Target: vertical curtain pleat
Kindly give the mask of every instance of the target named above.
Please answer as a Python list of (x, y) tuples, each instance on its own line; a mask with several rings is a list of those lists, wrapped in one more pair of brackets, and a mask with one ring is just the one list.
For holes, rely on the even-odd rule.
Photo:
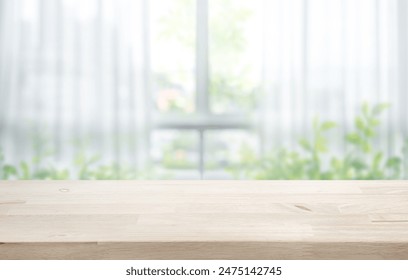
[(54, 19), (55, 25), (54, 32), (56, 47), (55, 72), (55, 93), (54, 98), (55, 106), (55, 110), (54, 134), (55, 156), (56, 162), (60, 162), (62, 158), (62, 137), (61, 132), (62, 128), (60, 124), (62, 123), (62, 113), (64, 101), (63, 88), (65, 84), (63, 79), (64, 71), (63, 54), (64, 50), (63, 46), (64, 30), (64, 20), (63, 5), (62, 0), (56, 0), (54, 3)]
[[(150, 92), (150, 66), (149, 1), (114, 0), (0, 0), (0, 144), (7, 159), (16, 163), (36, 157), (44, 157), (51, 149), (53, 164), (69, 167), (81, 154), (85, 159), (97, 154), (103, 164), (117, 164), (115, 177), (119, 177), (120, 167), (129, 165), (141, 170), (149, 163), (150, 143), (150, 112), (152, 108)], [(283, 147), (295, 149), (299, 138), (311, 136), (312, 121), (316, 117), (337, 122), (340, 128), (331, 134), (331, 145), (335, 147), (335, 153), (344, 154), (348, 148), (343, 136), (353, 130), (355, 118), (363, 101), (372, 105), (382, 102), (390, 103), (391, 108), (383, 115), (377, 145), (389, 155), (400, 154), (404, 139), (408, 138), (408, 110), (406, 110), (408, 85), (408, 19), (408, 3), (404, 0), (263, 0), (262, 44), (262, 84), (260, 128), (263, 152)]]
[(265, 31), (264, 88), (266, 95), (263, 107), (264, 115), (263, 132), (264, 142), (271, 150), (280, 147), (293, 147), (301, 136), (310, 136), (313, 118), (317, 117), (321, 120), (331, 120), (339, 124), (340, 128), (331, 134), (330, 145), (335, 147), (335, 153), (344, 154), (347, 149), (347, 144), (343, 136), (354, 129), (354, 120), (364, 102), (374, 105), (380, 103), (388, 103), (392, 106), (382, 117), (377, 145), (388, 155), (401, 155), (402, 140), (407, 138), (406, 132), (407, 114), (402, 107), (406, 105), (406, 73), (405, 68), (408, 64), (406, 57), (407, 21), (406, 23), (407, 6), (405, 1), (365, 0), (361, 1), (343, 0), (331, 1), (317, 0), (286, 0), (265, 1), (265, 14), (269, 15), (265, 21)]
[(100, 156), (101, 164), (144, 165), (138, 154), (145, 154), (143, 142), (146, 134), (144, 116), (146, 112), (145, 94), (143, 86), (143, 33), (141, 1), (90, 0), (86, 1), (48, 0), (17, 0), (13, 1), (1, 0), (0, 5), (0, 82), (0, 126), (1, 146), (9, 162), (17, 164), (21, 161), (31, 162), (31, 159), (52, 156), (53, 164), (57, 166), (71, 167), (80, 154), (87, 159), (94, 155)]
[[(408, 113), (406, 108), (408, 103), (408, 50), (407, 52), (408, 44), (408, 21), (407, 17), (408, 9), (408, 5), (407, 1), (399, 0), (397, 5), (398, 7), (398, 28), (399, 26), (398, 35), (398, 42), (399, 82), (400, 87), (399, 90), (402, 94), (400, 96), (400, 100), (399, 107), (400, 111), (399, 118), (400, 119), (399, 123), (398, 130), (400, 130), (404, 137), (403, 139), (408, 139)], [(408, 159), (404, 157), (404, 166), (408, 168)], [(407, 172), (407, 168), (404, 168), (404, 171)], [(407, 179), (408, 174), (404, 174)]]

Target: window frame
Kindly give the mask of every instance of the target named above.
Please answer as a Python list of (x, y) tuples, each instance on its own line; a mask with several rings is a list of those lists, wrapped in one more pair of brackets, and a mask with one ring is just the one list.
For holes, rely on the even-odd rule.
[[(195, 22), (196, 26), (195, 73), (196, 94), (195, 98), (196, 112), (187, 116), (183, 115), (169, 114), (164, 116), (155, 110), (148, 110), (154, 113), (147, 118), (150, 123), (148, 126), (148, 134), (147, 147), (150, 152), (150, 147), (148, 144), (154, 131), (167, 130), (186, 130), (198, 132), (198, 159), (199, 157), (198, 170), (200, 179), (204, 179), (205, 167), (205, 133), (210, 130), (217, 130), (240, 129), (244, 131), (254, 131), (259, 138), (259, 132), (253, 117), (246, 114), (220, 114), (212, 113), (210, 108), (209, 77), (209, 0), (196, 0), (196, 15)], [(147, 99), (150, 104), (150, 108), (155, 108), (150, 99), (152, 95), (150, 58), (149, 47), (150, 31), (148, 14), (150, 13), (148, 0), (144, 0), (144, 17), (145, 33), (144, 44), (145, 69), (147, 85), (146, 86)]]

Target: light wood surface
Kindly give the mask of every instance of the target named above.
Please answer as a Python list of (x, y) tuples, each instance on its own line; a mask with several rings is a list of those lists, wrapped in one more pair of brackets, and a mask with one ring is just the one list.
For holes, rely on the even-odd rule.
[(0, 181), (0, 259), (408, 259), (408, 181)]

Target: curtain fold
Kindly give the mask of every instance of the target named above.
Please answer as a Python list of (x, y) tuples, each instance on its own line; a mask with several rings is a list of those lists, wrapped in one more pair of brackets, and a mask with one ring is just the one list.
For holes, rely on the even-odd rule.
[(268, 99), (264, 107), (264, 125), (265, 142), (272, 149), (277, 146), (282, 145), (293, 147), (299, 138), (311, 134), (312, 120), (317, 117), (321, 120), (329, 120), (338, 123), (341, 128), (331, 139), (332, 144), (336, 146), (339, 153), (345, 153), (346, 144), (342, 136), (353, 130), (355, 118), (364, 102), (373, 105), (380, 103), (389, 103), (391, 107), (381, 120), (379, 145), (389, 154), (400, 153), (403, 139), (407, 138), (406, 94), (405, 85), (407, 78), (405, 68), (407, 64), (405, 43), (406, 39), (406, 6), (403, 1), (387, 0), (366, 0), (362, 1), (340, 0), (329, 1), (319, 0), (295, 0), (285, 1), (266, 1), (265, 11), (265, 33), (264, 88)]
[(1, 0), (1, 7), (1, 73), (1, 147), (6, 158), (15, 162), (40, 157), (48, 158), (53, 165), (68, 166), (79, 157), (91, 157), (97, 154), (104, 164), (118, 163), (126, 165), (141, 166), (147, 157), (144, 148), (146, 142), (145, 119), (146, 112), (144, 88), (145, 82), (141, 74), (144, 66), (142, 34), (146, 24), (142, 21), (143, 1), (122, 0), (118, 1), (104, 0), (70, 1), (64, 0)]
[[(101, 164), (116, 164), (144, 169), (150, 159), (150, 115), (155, 108), (151, 97), (149, 0), (0, 0), (0, 145), (6, 158), (14, 163), (33, 159), (34, 166), (42, 158), (46, 158), (48, 164), (72, 168), (72, 161), (84, 166), (96, 156)], [(260, 144), (263, 152), (283, 146), (295, 149), (300, 138), (312, 136), (312, 123), (314, 118), (336, 122), (341, 127), (329, 136), (335, 153), (344, 154), (348, 148), (343, 136), (353, 130), (355, 118), (364, 102), (373, 105), (385, 102), (391, 106), (381, 118), (380, 135), (377, 145), (389, 155), (400, 153), (404, 139), (408, 139), (408, 116), (407, 105), (408, 37), (407, 18), (408, 6), (405, 0), (262, 0), (262, 25), (255, 31), (262, 34), (262, 69), (255, 70), (262, 73), (262, 95), (258, 102), (260, 110)]]

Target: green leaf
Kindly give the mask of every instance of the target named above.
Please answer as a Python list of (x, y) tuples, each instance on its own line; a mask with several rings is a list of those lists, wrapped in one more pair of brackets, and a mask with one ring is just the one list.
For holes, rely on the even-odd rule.
[(386, 163), (386, 167), (394, 169), (399, 168), (401, 166), (402, 160), (398, 157), (392, 157), (388, 159)]
[(377, 115), (379, 115), (385, 110), (389, 108), (391, 106), (387, 103), (381, 103), (374, 106), (374, 107), (372, 111), (373, 115), (379, 116)]
[(85, 162), (85, 156), (81, 153), (82, 154), (77, 154), (75, 157), (74, 163), (78, 166), (82, 166)]
[(299, 143), (302, 148), (307, 151), (311, 151), (312, 149), (310, 144), (308, 140), (304, 138), (300, 140)]
[(336, 170), (338, 170), (342, 168), (343, 164), (344, 163), (340, 160), (336, 158), (333, 158), (331, 161), (331, 166)]
[(338, 125), (334, 122), (328, 121), (327, 122), (323, 122), (321, 125), (321, 129), (322, 131), (326, 131), (331, 129), (337, 126)]
[(69, 171), (65, 169), (66, 170), (63, 170), (59, 172), (57, 172), (56, 177), (56, 179), (63, 180), (69, 179)]
[(22, 171), (22, 179), (30, 179), (30, 169), (27, 163), (25, 162), (21, 162), (20, 165), (20, 167)]
[(13, 174), (13, 175), (17, 174), (17, 169), (13, 166), (9, 165), (5, 165), (3, 168), (4, 172), (8, 173), (9, 174)]
[(362, 144), (362, 148), (365, 153), (370, 153), (372, 151), (372, 147), (370, 143), (366, 142), (363, 142)]
[(369, 138), (374, 137), (375, 135), (375, 133), (373, 129), (368, 127), (364, 130), (364, 134)]
[(360, 136), (356, 133), (351, 133), (347, 135), (346, 138), (347, 141), (353, 144), (358, 145), (360, 144), (362, 140)]
[(356, 117), (355, 122), (356, 128), (361, 131), (364, 131), (365, 130), (365, 126), (364, 122), (361, 117), (357, 116), (359, 117)]
[(17, 169), (13, 166), (9, 165), (5, 165), (3, 168), (4, 178), (7, 179), (11, 177), (9, 176), (16, 176), (17, 174)]
[(364, 161), (363, 161), (360, 159), (355, 159), (350, 162), (352, 163), (350, 163), (353, 168), (359, 171), (360, 171), (366, 168), (367, 166)]
[(319, 152), (326, 152), (327, 150), (327, 146), (326, 139), (322, 137), (317, 137), (317, 139), (315, 141), (315, 149)]
[(383, 156), (382, 152), (378, 152), (378, 154), (377, 152), (373, 159), (373, 163), (372, 165), (374, 169), (378, 169), (380, 165), (381, 161), (383, 157)]
[(380, 123), (381, 122), (377, 119), (371, 118), (369, 121), (369, 125), (373, 127), (375, 127), (379, 125)]

